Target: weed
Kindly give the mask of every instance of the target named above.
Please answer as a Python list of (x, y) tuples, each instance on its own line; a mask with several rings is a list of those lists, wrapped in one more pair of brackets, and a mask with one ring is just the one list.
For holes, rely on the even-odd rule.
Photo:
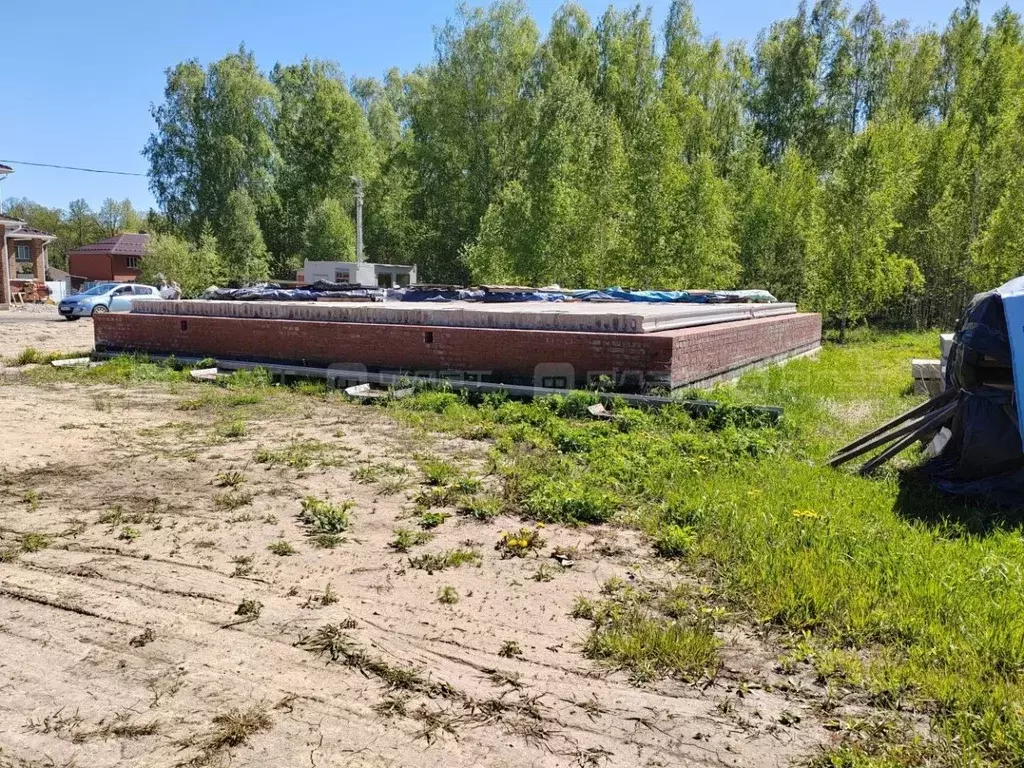
[(420, 527), (426, 530), (431, 530), (443, 524), (450, 516), (448, 513), (438, 512), (425, 512), (420, 516), (419, 523)]
[(228, 471), (218, 473), (215, 478), (215, 483), (219, 486), (225, 488), (236, 489), (246, 482), (246, 477), (243, 473), (236, 471)]
[(254, 563), (255, 557), (251, 554), (239, 555), (233, 557), (232, 562), (236, 565), (232, 574), (233, 577), (242, 577), (249, 576), (252, 572), (254, 568)]
[(426, 531), (417, 531), (405, 528), (396, 528), (394, 532), (395, 537), (389, 546), (396, 551), (404, 553), (409, 551), (412, 547), (421, 545), (427, 543), (433, 538), (433, 534)]
[(466, 564), (479, 564), (482, 559), (479, 553), (473, 550), (455, 549), (439, 553), (424, 554), (410, 559), (409, 563), (412, 568), (425, 570), (431, 574), (435, 571), (439, 571), (449, 568), (459, 567)]
[(438, 598), (438, 602), (447, 605), (452, 605), (458, 603), (460, 599), (458, 594), (454, 587), (445, 584), (439, 591)]
[(237, 439), (245, 436), (247, 433), (246, 425), (244, 421), (240, 419), (236, 419), (228, 423), (218, 425), (215, 432), (221, 437), (227, 439)]
[(422, 471), (426, 484), (434, 486), (442, 486), (446, 485), (460, 475), (460, 471), (458, 467), (447, 461), (440, 459), (423, 459), (418, 462), (420, 470)]
[(425, 486), (416, 495), (414, 500), (418, 508), (427, 510), (438, 507), (445, 507), (454, 505), (458, 503), (460, 497), (453, 487), (449, 486)]
[(28, 505), (30, 510), (34, 511), (37, 510), (40, 504), (41, 496), (40, 492), (35, 489), (28, 489), (23, 496), (23, 501)]
[(21, 548), (23, 552), (32, 553), (49, 547), (51, 543), (51, 538), (43, 534), (35, 533), (26, 533), (21, 538)]
[(464, 498), (459, 505), (459, 512), (465, 514), (478, 520), (485, 521), (492, 519), (501, 513), (502, 509), (501, 499), (491, 496), (485, 496), (477, 495)]
[(247, 598), (244, 598), (236, 608), (235, 615), (240, 616), (245, 620), (250, 621), (255, 621), (259, 616), (262, 610), (263, 606), (261, 602)]
[(320, 533), (312, 536), (311, 539), (315, 546), (324, 549), (333, 549), (340, 545), (346, 541), (345, 537), (338, 534), (328, 533)]
[(190, 764), (197, 766), (205, 766), (220, 761), (224, 753), (234, 747), (246, 744), (251, 736), (270, 729), (274, 725), (265, 705), (259, 704), (246, 709), (233, 709), (213, 717), (213, 728), (205, 734), (191, 738), (181, 743), (182, 747), (197, 747), (200, 753)]
[(553, 580), (555, 576), (555, 570), (550, 566), (548, 564), (542, 563), (531, 577), (534, 581), (541, 582), (549, 582)]
[(31, 364), (40, 364), (48, 362), (45, 355), (38, 350), (32, 347), (28, 347), (21, 350), (18, 355), (14, 358), (13, 363), (15, 366), (19, 366)]
[(296, 645), (319, 656), (328, 656), (330, 661), (337, 662), (339, 661), (355, 665), (361, 661), (363, 657), (362, 653), (358, 646), (346, 632), (338, 625), (328, 624), (319, 628), (311, 635), (301, 637)]
[(143, 647), (154, 641), (156, 638), (156, 633), (152, 628), (147, 626), (141, 633), (130, 638), (129, 645), (133, 647)]
[(695, 534), (692, 528), (688, 526), (681, 526), (674, 524), (668, 524), (659, 531), (654, 542), (654, 548), (660, 556), (668, 558), (682, 558), (690, 552), (696, 540)]
[(601, 592), (609, 598), (597, 601), (578, 596), (572, 611), (572, 617), (592, 621), (592, 630), (584, 644), (584, 653), (591, 658), (630, 671), (637, 682), (647, 682), (660, 675), (672, 675), (692, 682), (702, 677), (713, 677), (719, 666), (718, 649), (720, 644), (713, 631), (714, 621), (706, 611), (682, 608), (683, 589), (670, 590), (658, 595), (642, 590), (614, 576), (602, 585)]
[(502, 558), (523, 557), (530, 553), (535, 553), (545, 546), (545, 542), (538, 528), (531, 528), (523, 527), (517, 532), (504, 532), (494, 548), (501, 554)]
[(329, 582), (325, 587), (323, 594), (320, 596), (319, 601), (323, 607), (339, 602), (339, 598), (333, 590), (332, 586)]
[(216, 494), (213, 499), (215, 506), (230, 511), (249, 505), (255, 497), (255, 492), (244, 490), (234, 490)]
[(387, 695), (373, 706), (374, 712), (380, 716), (385, 718), (406, 717), (408, 713), (407, 710), (407, 698), (399, 696)]
[(342, 454), (350, 451), (343, 447), (315, 440), (294, 441), (284, 448), (277, 450), (266, 448), (259, 448), (255, 455), (255, 462), (272, 466), (285, 466), (300, 470), (304, 470), (312, 466), (325, 467), (335, 467), (344, 465), (348, 461)]
[(308, 495), (301, 502), (301, 511), (298, 517), (306, 526), (310, 535), (325, 534), (339, 534), (348, 530), (350, 523), (349, 513), (356, 504), (350, 500), (335, 504)]
[(270, 552), (278, 556), (290, 556), (296, 554), (297, 550), (288, 542), (282, 539), (268, 545), (267, 548)]
[(117, 538), (131, 543), (135, 542), (140, 535), (140, 531), (138, 529), (128, 526), (123, 526)]
[(520, 645), (515, 640), (505, 640), (498, 652), (498, 656), (505, 658), (515, 658), (523, 656)]

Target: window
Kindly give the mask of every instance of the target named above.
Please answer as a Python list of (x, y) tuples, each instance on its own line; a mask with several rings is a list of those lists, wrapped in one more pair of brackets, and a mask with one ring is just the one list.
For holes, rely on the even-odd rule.
[(395, 277), (395, 282), (397, 287), (408, 287), (410, 284), (410, 273), (398, 273)]
[(335, 272), (334, 283), (348, 283), (350, 280), (350, 274), (349, 270), (345, 269), (336, 269)]
[(31, 262), (32, 260), (30, 246), (26, 244), (16, 244), (15, 249), (15, 260), (18, 262)]
[(126, 256), (126, 267), (132, 269), (138, 269), (140, 266), (141, 257), (137, 256)]
[(132, 286), (122, 286), (113, 292), (113, 296), (131, 295), (132, 291)]
[(377, 275), (378, 283), (378, 287), (383, 288), (391, 288), (393, 284), (392, 281), (392, 275), (389, 273), (381, 273)]
[(153, 294), (153, 290), (146, 286), (132, 286), (132, 294), (137, 295), (149, 296)]

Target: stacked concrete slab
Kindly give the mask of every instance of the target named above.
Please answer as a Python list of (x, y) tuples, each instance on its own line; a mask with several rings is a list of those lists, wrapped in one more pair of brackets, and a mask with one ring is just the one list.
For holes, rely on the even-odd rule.
[(137, 303), (131, 313), (98, 316), (94, 325), (98, 350), (129, 351), (359, 369), (425, 375), (429, 373), (546, 386), (562, 384), (582, 386), (599, 376), (608, 376), (629, 388), (694, 386), (729, 378), (751, 367), (813, 351), (820, 346), (821, 324), (819, 315), (797, 313), (793, 304), (638, 304), (546, 303), (488, 304), (468, 302), (325, 303), (307, 302), (170, 301)]
[(132, 310), (136, 313), (191, 316), (435, 326), (446, 327), (621, 333), (643, 333), (735, 321), (795, 314), (797, 306), (787, 303), (759, 304), (652, 304), (630, 303), (617, 304), (542, 302), (496, 304), (469, 302), (432, 303), (428, 302), (356, 302), (337, 304), (324, 302), (234, 301), (184, 301), (138, 302)]

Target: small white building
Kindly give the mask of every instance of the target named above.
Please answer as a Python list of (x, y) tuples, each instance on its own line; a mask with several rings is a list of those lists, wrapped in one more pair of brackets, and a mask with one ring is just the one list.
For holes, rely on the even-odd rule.
[(337, 283), (355, 283), (365, 287), (384, 288), (406, 287), (417, 282), (416, 266), (372, 263), (367, 262), (315, 261), (305, 260), (303, 269), (297, 274), (297, 282), (309, 284), (320, 280)]

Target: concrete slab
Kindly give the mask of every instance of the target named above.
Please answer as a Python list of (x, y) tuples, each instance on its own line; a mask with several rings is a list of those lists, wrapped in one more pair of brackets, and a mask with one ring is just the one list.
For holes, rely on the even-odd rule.
[(618, 303), (598, 304), (585, 302), (492, 304), (469, 302), (434, 303), (430, 302), (366, 302), (338, 303), (257, 301), (253, 302), (182, 300), (178, 301), (138, 302), (133, 307), (132, 314), (149, 314), (250, 319), (285, 320), (521, 330), (571, 331), (597, 333), (645, 333), (796, 314), (796, 305), (789, 303), (761, 304), (660, 304)]

